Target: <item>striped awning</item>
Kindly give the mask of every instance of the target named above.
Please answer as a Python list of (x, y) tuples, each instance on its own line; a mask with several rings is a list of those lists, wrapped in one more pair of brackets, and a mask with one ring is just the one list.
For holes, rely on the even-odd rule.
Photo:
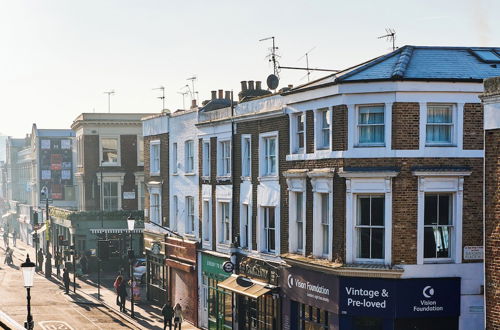
[(90, 232), (93, 234), (105, 234), (103, 233), (110, 234), (120, 234), (124, 233), (127, 234), (132, 232), (133, 233), (143, 233), (144, 229), (142, 228), (135, 229), (131, 231), (129, 229), (125, 228), (119, 228), (115, 229), (107, 228), (103, 228), (99, 229), (90, 229)]

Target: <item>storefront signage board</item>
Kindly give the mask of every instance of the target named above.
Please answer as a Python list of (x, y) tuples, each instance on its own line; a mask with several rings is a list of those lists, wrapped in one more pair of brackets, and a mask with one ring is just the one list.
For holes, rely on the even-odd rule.
[(248, 257), (244, 257), (239, 264), (239, 273), (248, 277), (255, 279), (274, 285), (278, 286), (278, 265), (273, 265), (272, 263), (261, 260)]
[(341, 315), (374, 316), (392, 318), (416, 318), (456, 316), (460, 314), (460, 278), (430, 278), (408, 279), (386, 279), (356, 278), (342, 277), (340, 281), (339, 309)]
[(227, 259), (221, 258), (211, 255), (204, 253), (202, 255), (202, 270), (204, 273), (208, 273), (220, 276), (225, 279), (231, 275), (230, 273), (225, 272), (223, 268), (223, 264), (227, 261)]
[(319, 272), (297, 267), (291, 267), (289, 268), (284, 268), (280, 280), (280, 286), (283, 292), (289, 299), (335, 313), (338, 313), (338, 277)]

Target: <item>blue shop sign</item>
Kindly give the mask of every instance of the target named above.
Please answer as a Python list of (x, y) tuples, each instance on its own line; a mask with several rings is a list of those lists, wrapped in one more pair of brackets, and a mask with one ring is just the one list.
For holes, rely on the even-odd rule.
[(394, 306), (395, 280), (383, 279), (345, 277), (340, 280), (340, 299), (339, 306), (341, 315), (366, 316), (375, 316), (385, 318), (389, 318), (394, 316)]
[(340, 297), (339, 305), (340, 315), (363, 316), (374, 316), (382, 318), (416, 318), (456, 316), (460, 315), (460, 278), (430, 278), (408, 279), (389, 279), (355, 278), (344, 277), (340, 279), (339, 286)]
[(396, 316), (400, 318), (442, 317), (449, 316), (456, 316), (460, 315), (460, 278), (423, 278), (421, 279), (406, 279), (397, 281), (397, 293)]

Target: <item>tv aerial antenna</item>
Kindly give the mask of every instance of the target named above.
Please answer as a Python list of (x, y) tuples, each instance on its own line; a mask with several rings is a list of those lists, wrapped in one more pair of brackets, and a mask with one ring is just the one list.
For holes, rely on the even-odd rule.
[(162, 96), (156, 97), (162, 100), (162, 110), (166, 109), (165, 108), (165, 87), (163, 86), (161, 86), (157, 88), (153, 88), (152, 90), (161, 90), (162, 92)]
[(107, 91), (103, 93), (108, 95), (108, 113), (110, 113), (110, 99), (111, 95), (114, 95), (115, 93), (114, 89), (109, 91)]
[(266, 57), (270, 63), (271, 61), (273, 65), (273, 74), (269, 75), (266, 80), (268, 88), (271, 90), (275, 90), (278, 86), (279, 82), (279, 64), (278, 60), (281, 56), (277, 54), (277, 50), (280, 48), (276, 46), (274, 35), (270, 37), (264, 38), (259, 40), (259, 42), (270, 40), (272, 40), (272, 47), (268, 49), (270, 52)]
[(308, 51), (302, 56), (296, 61), (298, 61), (302, 60), (305, 56), (306, 62), (306, 70), (307, 72), (305, 76), (300, 79), (302, 79), (307, 76), (308, 81), (309, 83), (310, 79), (311, 70), (309, 66), (309, 54), (317, 47), (315, 46)]
[(186, 79), (186, 80), (191, 81), (192, 89), (191, 91), (190, 89), (192, 99), (194, 99), (196, 97), (197, 93), (195, 89), (195, 81), (197, 80), (197, 76), (195, 75), (194, 75), (191, 77)]
[(378, 37), (378, 39), (380, 39), (385, 38), (387, 41), (392, 42), (392, 48), (393, 52), (397, 48), (395, 45), (396, 36), (396, 32), (394, 29), (390, 28), (385, 28), (386, 34)]
[(182, 95), (183, 105), (183, 111), (185, 108), (185, 97), (188, 93), (189, 95), (189, 91), (180, 91), (182, 92), (177, 92), (177, 93)]

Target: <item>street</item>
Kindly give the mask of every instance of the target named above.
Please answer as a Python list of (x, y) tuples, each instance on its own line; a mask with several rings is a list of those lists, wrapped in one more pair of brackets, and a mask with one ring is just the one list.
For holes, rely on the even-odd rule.
[[(73, 284), (71, 284), (69, 295), (65, 295), (61, 280), (57, 278), (54, 268), (51, 280), (46, 278), (43, 273), (36, 273), (34, 280), (34, 285), (31, 289), (31, 310), (35, 324), (35, 329), (162, 329), (162, 324), (160, 308), (151, 306), (147, 303), (142, 303), (135, 306), (135, 319), (130, 318), (128, 314), (120, 313), (115, 303), (115, 295), (113, 291), (105, 287), (101, 287), (101, 299), (97, 300), (97, 290), (95, 284), (90, 278), (82, 281), (77, 277), (77, 291), (73, 293)], [(30, 255), (30, 260), (35, 261), (34, 249), (19, 240), (14, 248), (14, 267), (3, 264), (5, 248), (0, 246), (1, 263), (0, 268), (0, 316), (0, 321), (12, 327), (11, 320), (23, 325), (27, 315), (26, 289), (24, 288), (20, 264), (25, 261), (27, 251)], [(103, 280), (109, 288), (113, 285), (109, 278)], [(182, 329), (197, 329), (188, 324), (183, 324)], [(125, 307), (129, 312), (130, 304), (128, 299)], [(69, 278), (73, 279), (72, 273)]]

